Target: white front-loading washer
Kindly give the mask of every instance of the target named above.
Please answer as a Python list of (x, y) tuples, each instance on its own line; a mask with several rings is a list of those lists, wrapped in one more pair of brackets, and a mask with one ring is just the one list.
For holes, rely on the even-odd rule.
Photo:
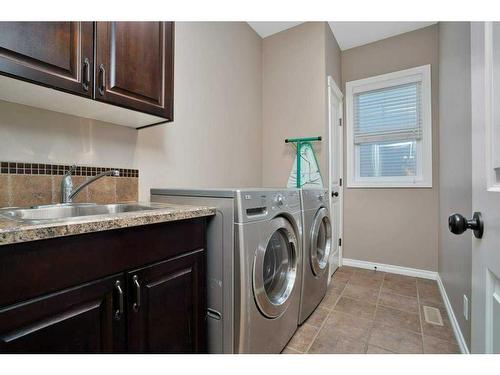
[(301, 298), (298, 323), (301, 324), (309, 317), (323, 299), (326, 293), (328, 281), (329, 260), (332, 249), (332, 229), (328, 206), (328, 191), (323, 189), (307, 188), (300, 189), (302, 214), (303, 234), (303, 265), (301, 293)]
[(207, 220), (207, 336), (209, 353), (280, 353), (296, 330), (300, 299), (302, 266), (302, 229), (299, 191), (295, 189), (269, 189), (255, 188), (231, 189), (151, 189), (151, 200), (155, 202), (211, 206), (216, 208), (216, 214)]

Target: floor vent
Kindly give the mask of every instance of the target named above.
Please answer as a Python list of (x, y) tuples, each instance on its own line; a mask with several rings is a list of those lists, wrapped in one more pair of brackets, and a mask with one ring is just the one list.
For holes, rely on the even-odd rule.
[(441, 314), (439, 309), (432, 307), (427, 306), (423, 306), (424, 316), (427, 323), (436, 325), (441, 326), (443, 326), (443, 322)]

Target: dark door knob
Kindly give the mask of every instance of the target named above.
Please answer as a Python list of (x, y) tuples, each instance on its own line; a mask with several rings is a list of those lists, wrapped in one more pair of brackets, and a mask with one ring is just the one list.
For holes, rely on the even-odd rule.
[(337, 192), (332, 192), (332, 197), (338, 197), (339, 195), (339, 193)]
[(451, 215), (448, 219), (448, 223), (450, 232), (458, 235), (464, 233), (468, 229), (473, 230), (474, 236), (477, 238), (482, 238), (484, 227), (482, 217), (480, 212), (475, 212), (472, 219), (468, 220), (463, 216), (457, 213)]

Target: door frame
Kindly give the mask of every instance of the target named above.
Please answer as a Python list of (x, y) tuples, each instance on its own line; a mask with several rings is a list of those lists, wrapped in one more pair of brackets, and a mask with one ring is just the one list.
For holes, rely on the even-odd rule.
[[(332, 197), (332, 174), (331, 176), (333, 154), (332, 145), (332, 136), (333, 138), (332, 126), (339, 126), (338, 120), (341, 123), (340, 128), (339, 135), (341, 139), (339, 143), (340, 151), (340, 169), (339, 173), (342, 180), (341, 186), (339, 187), (340, 191), (339, 195), (340, 215), (339, 229), (338, 238), (343, 238), (343, 192), (345, 184), (343, 160), (344, 138), (344, 134), (343, 130), (344, 126), (343, 111), (343, 95), (340, 89), (335, 82), (332, 76), (328, 75), (327, 78), (327, 85), (328, 99), (327, 103), (328, 107), (328, 194), (329, 210), (331, 209)], [(338, 119), (333, 119), (331, 109), (334, 98), (339, 102)], [(342, 266), (343, 252), (343, 246), (342, 245), (338, 247), (339, 251), (339, 266)], [(333, 219), (329, 221), (333, 224)]]

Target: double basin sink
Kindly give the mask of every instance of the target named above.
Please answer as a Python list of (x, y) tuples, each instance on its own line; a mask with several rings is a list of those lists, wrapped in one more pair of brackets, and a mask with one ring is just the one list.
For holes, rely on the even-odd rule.
[(41, 223), (57, 221), (67, 221), (73, 219), (90, 216), (101, 215), (113, 215), (121, 213), (126, 213), (162, 209), (166, 206), (135, 203), (107, 204), (81, 203), (66, 203), (64, 204), (56, 204), (52, 205), (36, 206), (28, 208), (10, 208), (0, 209), (0, 217), (20, 222), (36, 224)]

